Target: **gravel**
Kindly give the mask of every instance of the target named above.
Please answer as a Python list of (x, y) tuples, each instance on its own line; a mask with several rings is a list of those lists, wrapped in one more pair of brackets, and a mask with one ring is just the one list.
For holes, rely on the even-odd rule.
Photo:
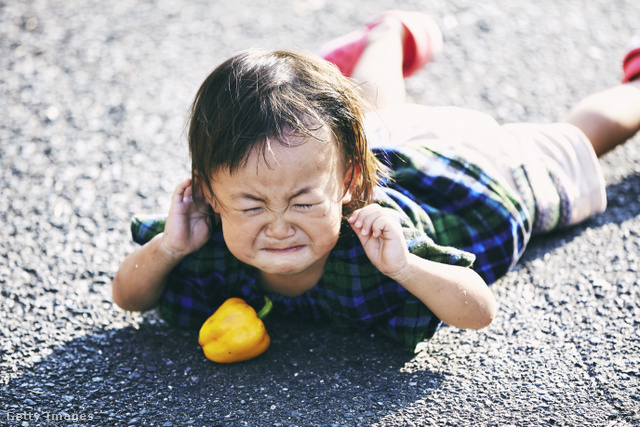
[(133, 250), (127, 222), (135, 212), (164, 212), (174, 184), (189, 174), (184, 127), (188, 105), (209, 70), (237, 50), (249, 47), (317, 49), (323, 41), (357, 27), (363, 20), (393, 7), (429, 11), (442, 26), (446, 41), (444, 55), (407, 82), (410, 100), (435, 105), (453, 104), (488, 111), (500, 121), (556, 122), (579, 98), (617, 83), (626, 42), (637, 32), (640, 3), (634, 0), (550, 1), (499, 0), (397, 1), (284, 0), (279, 2), (139, 1), (0, 0), (0, 280), (0, 425), (150, 425), (158, 426), (265, 425), (397, 426), (416, 425), (580, 425), (633, 426), (640, 422), (640, 137), (603, 158), (609, 205), (608, 211), (570, 230), (536, 239), (517, 268), (492, 287), (502, 307), (492, 326), (477, 332), (446, 327), (417, 354), (411, 354), (370, 333), (337, 331), (328, 326), (294, 322), (274, 316), (266, 321), (274, 342), (266, 353), (253, 361), (223, 367), (204, 359), (195, 332), (169, 328), (152, 312), (141, 315), (121, 311), (111, 301), (111, 279), (124, 255)]

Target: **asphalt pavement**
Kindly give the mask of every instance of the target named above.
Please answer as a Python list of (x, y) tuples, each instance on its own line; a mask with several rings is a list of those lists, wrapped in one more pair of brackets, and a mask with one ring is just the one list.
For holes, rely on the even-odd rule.
[(428, 12), (443, 27), (445, 50), (436, 61), (407, 81), (410, 101), (435, 105), (455, 105), (487, 111), (501, 122), (554, 122), (583, 96), (619, 83), (626, 43), (640, 31), (640, 3), (636, 0), (486, 0), (424, 0), (400, 1), (284, 0), (279, 2), (144, 0), (136, 1), (0, 0), (0, 425), (195, 426), (230, 425), (273, 426), (539, 425), (640, 426), (640, 137), (602, 158), (608, 189), (609, 210), (569, 230), (535, 239), (514, 271), (492, 286), (501, 307), (493, 325), (477, 332), (445, 327), (415, 355), (372, 333), (336, 331), (330, 327), (271, 316), (266, 322), (273, 341), (268, 351), (253, 361), (220, 366), (205, 359), (197, 343), (197, 332), (170, 328), (153, 313), (125, 313), (111, 302), (111, 280), (123, 257), (133, 249), (128, 227), (133, 213), (166, 212), (172, 187), (190, 173), (185, 134), (187, 108), (201, 82), (214, 67), (236, 51), (248, 47), (318, 49), (322, 42), (356, 28), (365, 20), (394, 7)]

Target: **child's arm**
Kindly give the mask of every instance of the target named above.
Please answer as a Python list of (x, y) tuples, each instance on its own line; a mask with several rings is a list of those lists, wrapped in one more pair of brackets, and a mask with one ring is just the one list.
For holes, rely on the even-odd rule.
[(374, 204), (354, 212), (349, 221), (360, 240), (368, 257), (381, 273), (395, 280), (420, 300), (441, 320), (456, 327), (478, 329), (490, 324), (496, 313), (496, 300), (483, 279), (470, 268), (439, 263), (424, 259), (410, 253), (407, 249), (401, 226), (378, 205)]
[(171, 205), (167, 219), (164, 232), (156, 236), (146, 244), (127, 256), (121, 265), (113, 280), (113, 298), (115, 303), (123, 309), (131, 311), (143, 311), (154, 307), (159, 300), (164, 290), (167, 276), (171, 271), (186, 255), (197, 250), (204, 245), (209, 238), (210, 234), (206, 213), (199, 210), (193, 200), (194, 196), (202, 198), (202, 194), (192, 195), (191, 178), (180, 183), (173, 193)]

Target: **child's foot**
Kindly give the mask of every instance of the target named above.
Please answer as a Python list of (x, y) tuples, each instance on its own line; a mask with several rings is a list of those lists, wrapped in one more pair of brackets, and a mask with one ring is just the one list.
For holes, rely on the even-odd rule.
[(632, 41), (629, 46), (629, 49), (623, 61), (623, 83), (627, 83), (635, 79), (640, 78), (640, 35), (637, 35)]
[(403, 59), (402, 68), (404, 77), (411, 76), (442, 51), (442, 34), (436, 23), (427, 15), (423, 13), (393, 10), (385, 13), (379, 17), (365, 24), (363, 28), (333, 40), (324, 45), (320, 50), (320, 56), (337, 65), (345, 76), (351, 76), (354, 69), (364, 49), (376, 34), (371, 34), (374, 29), (383, 23), (387, 24), (392, 20), (401, 22), (405, 30), (405, 35), (403, 43)]

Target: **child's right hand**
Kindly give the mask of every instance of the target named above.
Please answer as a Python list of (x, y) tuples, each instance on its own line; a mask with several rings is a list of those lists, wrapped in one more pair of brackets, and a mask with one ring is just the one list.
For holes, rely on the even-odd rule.
[[(200, 183), (196, 181), (192, 186), (192, 179), (187, 179), (176, 186), (173, 194), (162, 240), (161, 247), (172, 256), (180, 258), (201, 248), (209, 239), (211, 234), (209, 223), (208, 212), (201, 207), (206, 205)], [(193, 199), (201, 201), (200, 206)]]
[[(172, 196), (171, 205), (163, 233), (157, 235), (144, 245), (128, 255), (122, 263), (113, 280), (113, 298), (115, 303), (123, 309), (133, 311), (143, 311), (153, 308), (159, 301), (165, 288), (168, 275), (175, 266), (187, 255), (199, 249), (206, 243), (210, 236), (208, 213), (201, 205), (206, 206), (204, 194), (200, 182), (195, 182), (192, 188), (192, 180), (188, 179), (177, 185)], [(198, 201), (202, 200), (203, 203), (194, 203), (194, 199)]]

